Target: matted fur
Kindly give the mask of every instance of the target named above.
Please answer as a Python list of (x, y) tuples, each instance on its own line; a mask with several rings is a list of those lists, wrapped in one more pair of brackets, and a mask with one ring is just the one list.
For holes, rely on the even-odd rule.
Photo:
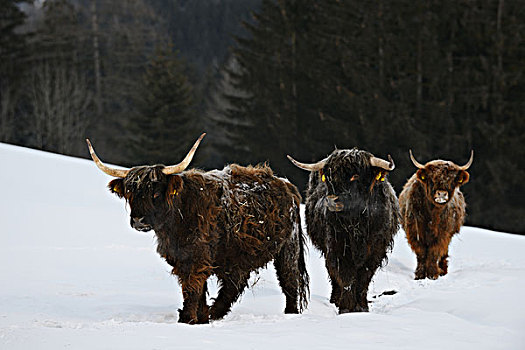
[[(224, 317), (247, 286), (250, 274), (274, 260), (278, 279), (286, 299), (285, 313), (296, 313), (303, 310), (307, 304), (309, 280), (304, 259), (304, 237), (301, 229), (299, 209), (301, 198), (297, 188), (286, 180), (276, 177), (268, 166), (243, 167), (233, 164), (221, 170), (208, 171), (191, 170), (175, 175), (166, 175), (162, 173), (163, 166), (133, 167), (125, 178), (110, 181), (109, 188), (128, 201), (131, 209), (131, 225), (143, 232), (153, 228), (158, 240), (157, 252), (173, 267), (172, 273), (177, 276), (183, 292), (184, 304), (179, 313), (179, 322), (192, 323), (204, 323)], [(220, 286), (219, 293), (212, 306), (208, 307), (206, 300), (207, 287), (206, 282), (211, 275), (217, 275)]]
[[(362, 311), (368, 311), (367, 295), (369, 284), (375, 272), (387, 258), (387, 252), (393, 247), (393, 238), (399, 227), (398, 201), (391, 185), (385, 177), (387, 172), (383, 169), (371, 166), (370, 161), (371, 153), (353, 148), (349, 150), (336, 150), (329, 156), (323, 169), (311, 173), (307, 190), (306, 203), (306, 212), (307, 232), (315, 247), (321, 251), (326, 261), (326, 267), (332, 283), (331, 301), (338, 307), (340, 313)], [(331, 211), (326, 204), (337, 195), (336, 202), (344, 208), (340, 211)], [(381, 171), (382, 177), (377, 178)], [(325, 182), (321, 181), (324, 174)]]
[[(435, 160), (427, 163), (423, 169), (419, 169), (405, 184), (399, 198), (402, 223), (409, 244), (417, 257), (417, 267), (415, 273), (415, 279), (422, 279), (426, 278), (435, 279), (448, 273), (448, 248), (453, 235), (458, 234), (464, 222), (466, 211), (466, 203), (459, 186), (468, 182), (470, 175), (452, 162), (439, 160)], [(448, 200), (445, 204), (436, 203), (435, 196), (437, 191), (447, 192)]]

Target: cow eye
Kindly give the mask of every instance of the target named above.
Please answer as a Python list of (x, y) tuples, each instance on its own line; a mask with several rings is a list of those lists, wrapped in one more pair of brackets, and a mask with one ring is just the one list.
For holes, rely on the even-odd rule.
[(352, 176), (350, 180), (352, 182), (359, 179), (359, 175), (357, 174), (356, 174)]

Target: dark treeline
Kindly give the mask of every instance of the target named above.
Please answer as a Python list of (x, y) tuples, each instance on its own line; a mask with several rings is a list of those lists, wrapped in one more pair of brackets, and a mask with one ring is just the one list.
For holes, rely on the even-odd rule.
[(225, 79), (234, 91), (227, 96), (226, 122), (235, 132), (238, 159), (252, 162), (269, 159), (274, 167), (301, 186), (308, 176), (288, 163), (285, 154), (292, 154), (296, 159), (308, 162), (320, 160), (335, 148), (361, 147), (385, 159), (388, 153), (395, 159), (397, 167), (390, 177), (399, 194), (406, 179), (415, 171), (407, 152), (411, 148), (421, 163), (436, 158), (453, 160), (459, 164), (467, 163), (471, 149), (475, 149), (475, 159), (471, 171), (472, 181), (463, 188), (469, 205), (467, 224), (525, 233), (524, 175), (525, 137), (525, 8), (520, 1), (455, 0), (445, 1), (334, 1), (298, 0), (294, 1), (263, 1), (255, 23), (247, 25), (251, 35), (240, 41), (235, 53), (236, 62)]
[(306, 162), (320, 160), (334, 149), (358, 146), (384, 158), (390, 153), (398, 166), (389, 176), (398, 193), (415, 169), (407, 156), (410, 148), (421, 163), (437, 157), (465, 164), (472, 148), (476, 152), (470, 182), (463, 188), (468, 202), (467, 224), (525, 234), (525, 184), (525, 146), (525, 8), (520, 1), (489, 0), (391, 1), (282, 0), (150, 1), (47, 0), (40, 10), (27, 1), (0, 0), (0, 60), (0, 141), (83, 157), (87, 156), (83, 139), (88, 135), (105, 161), (126, 165), (178, 162), (201, 131), (209, 132), (193, 164), (209, 169), (233, 162), (244, 164), (268, 161), (276, 172), (304, 189), (307, 175), (288, 163), (286, 153)]

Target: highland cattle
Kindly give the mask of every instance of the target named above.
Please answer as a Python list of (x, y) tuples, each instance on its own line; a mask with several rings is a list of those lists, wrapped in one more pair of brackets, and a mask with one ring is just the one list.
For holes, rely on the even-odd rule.
[[(102, 163), (87, 140), (92, 159), (103, 172), (115, 178), (108, 185), (111, 192), (126, 200), (130, 208), (130, 224), (134, 229), (144, 232), (154, 230), (158, 242), (157, 251), (172, 268), (172, 274), (176, 275), (182, 288), (183, 306), (179, 313), (179, 323), (204, 323), (223, 318), (248, 285), (250, 273), (266, 265), (273, 260), (280, 286), (286, 298), (285, 313), (298, 313), (306, 306), (309, 280), (304, 261), (305, 244), (300, 222), (300, 195), (296, 187), (286, 180), (276, 177), (268, 166), (245, 167), (233, 164), (221, 170), (206, 171), (186, 170), (202, 138), (203, 134), (180, 164), (169, 166), (159, 165), (134, 167), (130, 169), (119, 169), (111, 168)], [(207, 280), (212, 275), (216, 275), (219, 283), (219, 292), (210, 308), (207, 303)]]
[(393, 238), (399, 227), (399, 214), (398, 201), (394, 191), (387, 178), (387, 174), (396, 167), (390, 156), (388, 161), (375, 157), (370, 152), (354, 149), (335, 150), (325, 159), (312, 164), (301, 163), (288, 156), (292, 163), (298, 167), (311, 172), (306, 195), (306, 214), (307, 232), (315, 247), (322, 252), (332, 286), (330, 301), (338, 307), (340, 313), (368, 311), (367, 291), (374, 274), (387, 258), (387, 252), (393, 247)]
[(470, 176), (467, 170), (473, 162), (473, 150), (468, 162), (461, 167), (450, 161), (438, 160), (429, 161), (424, 165), (416, 161), (410, 149), (410, 159), (418, 170), (410, 178), (404, 186), (399, 198), (401, 218), (401, 222), (406, 234), (409, 245), (416, 255), (417, 259), (417, 267), (415, 273), (415, 279), (436, 279), (440, 276), (446, 275), (448, 271), (448, 253), (450, 241), (455, 234), (459, 233), (460, 229), (464, 222), (466, 213), (466, 203), (460, 187), (469, 181)]

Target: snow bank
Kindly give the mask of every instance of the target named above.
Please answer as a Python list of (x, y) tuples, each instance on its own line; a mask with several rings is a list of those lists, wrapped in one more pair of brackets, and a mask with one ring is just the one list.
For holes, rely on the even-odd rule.
[[(0, 349), (53, 349), (62, 348), (85, 349), (301, 349), (305, 348), (320, 349), (525, 349), (525, 303), (522, 298), (525, 282), (525, 237), (466, 227), (452, 240), (449, 274), (435, 281), (414, 281), (413, 276), (416, 262), (402, 231), (397, 234), (388, 265), (377, 273), (370, 288), (370, 313), (337, 315), (336, 310), (328, 301), (330, 291), (323, 260), (314, 248), (310, 248), (308, 258), (312, 297), (308, 309), (301, 315), (283, 315), (284, 301), (271, 266), (252, 278), (253, 288), (247, 291), (225, 319), (208, 325), (189, 326), (177, 323), (177, 310), (183, 302), (177, 280), (169, 274), (170, 268), (156, 255), (154, 234), (134, 232), (129, 226), (129, 213), (124, 204), (105, 189), (109, 179), (89, 161), (0, 144), (0, 180), (2, 191), (0, 202)], [(217, 293), (215, 279), (209, 282), (211, 298)], [(396, 290), (398, 294), (376, 297), (389, 290)]]

